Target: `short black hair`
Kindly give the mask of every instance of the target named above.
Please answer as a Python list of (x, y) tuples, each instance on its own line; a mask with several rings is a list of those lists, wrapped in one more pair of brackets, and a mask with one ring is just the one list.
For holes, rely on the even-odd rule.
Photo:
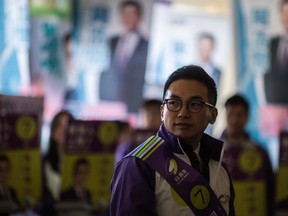
[(72, 40), (72, 33), (71, 32), (67, 32), (63, 37), (63, 41), (65, 44), (71, 40)]
[(168, 89), (171, 84), (175, 81), (183, 79), (186, 80), (194, 80), (198, 81), (202, 83), (207, 87), (208, 91), (208, 95), (209, 103), (210, 103), (215, 106), (217, 102), (217, 90), (215, 82), (212, 77), (209, 76), (202, 67), (195, 65), (188, 65), (180, 68), (173, 72), (168, 78), (164, 86), (163, 97), (163, 101), (165, 98), (165, 96)]
[(154, 106), (158, 106), (159, 104), (159, 108), (161, 106), (162, 102), (160, 99), (156, 99), (152, 98), (153, 99), (145, 99), (142, 101), (141, 108), (144, 109), (148, 107)]
[(215, 40), (214, 36), (210, 33), (206, 32), (204, 32), (200, 34), (198, 38), (200, 39), (198, 40), (205, 38), (209, 38), (207, 39), (211, 40), (212, 44), (215, 44)]
[(282, 6), (288, 3), (288, 0), (281, 0), (280, 3), (280, 8), (281, 10)]
[(136, 8), (137, 12), (140, 17), (142, 16), (142, 6), (140, 2), (139, 1), (127, 0), (126, 1), (122, 1), (119, 6), (120, 9), (124, 9), (127, 6), (134, 6)]
[(230, 97), (226, 100), (225, 105), (226, 108), (230, 106), (243, 106), (247, 114), (249, 111), (249, 104), (245, 97), (243, 95), (239, 94), (236, 94)]
[(89, 165), (89, 163), (87, 159), (85, 158), (80, 158), (76, 160), (73, 167), (73, 175), (75, 176), (78, 171), (80, 165), (84, 165), (88, 167)]

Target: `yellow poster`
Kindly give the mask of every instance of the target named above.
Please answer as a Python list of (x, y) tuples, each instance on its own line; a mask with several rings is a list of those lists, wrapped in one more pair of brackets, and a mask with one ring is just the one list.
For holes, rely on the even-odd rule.
[(64, 165), (62, 181), (61, 201), (62, 203), (66, 202), (81, 202), (90, 205), (90, 209), (94, 209), (96, 211), (100, 211), (108, 208), (110, 197), (110, 184), (114, 169), (114, 155), (118, 130), (118, 123), (111, 121), (86, 121), (74, 120), (69, 123), (65, 148)]
[(8, 114), (4, 116), (0, 116), (0, 174), (0, 186), (2, 193), (1, 200), (6, 200), (14, 204), (15, 204), (14, 209), (29, 208), (33, 208), (33, 206), (37, 205), (41, 196), (41, 165), (39, 149), (40, 132), (39, 121), (37, 115), (23, 114)]

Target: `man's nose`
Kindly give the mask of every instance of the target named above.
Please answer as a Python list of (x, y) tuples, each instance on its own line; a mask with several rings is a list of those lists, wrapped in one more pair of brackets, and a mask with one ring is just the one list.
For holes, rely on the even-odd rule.
[(179, 111), (178, 116), (181, 117), (190, 117), (191, 114), (190, 111), (189, 111), (186, 103), (183, 103), (183, 104), (180, 110)]

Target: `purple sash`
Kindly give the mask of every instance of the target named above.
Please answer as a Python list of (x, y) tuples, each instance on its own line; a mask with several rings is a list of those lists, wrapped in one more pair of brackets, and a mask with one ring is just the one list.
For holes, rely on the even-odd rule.
[(206, 179), (204, 179), (202, 175), (191, 166), (186, 163), (177, 157), (170, 151), (163, 147), (164, 141), (163, 139), (157, 136), (152, 136), (134, 150), (127, 156), (132, 156), (140, 158), (148, 164), (162, 176), (171, 186), (186, 203), (196, 215), (211, 216), (228, 216), (218, 199), (214, 192), (211, 188)]

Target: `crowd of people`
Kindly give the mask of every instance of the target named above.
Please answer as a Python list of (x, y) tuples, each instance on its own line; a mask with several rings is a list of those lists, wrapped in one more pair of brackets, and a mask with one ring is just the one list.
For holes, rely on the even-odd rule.
[[(217, 100), (217, 89), (215, 81), (201, 66), (189, 65), (178, 69), (169, 76), (164, 86), (163, 96), (162, 100), (154, 99), (143, 100), (139, 110), (139, 123), (137, 127), (132, 127), (128, 121), (116, 121), (119, 130), (115, 152), (115, 166), (110, 172), (114, 172), (111, 182), (111, 198), (109, 208), (101, 211), (86, 209), (89, 215), (157, 215), (248, 215), (274, 215), (275, 209), (275, 180), (269, 157), (265, 149), (250, 138), (245, 128), (249, 118), (249, 104), (243, 95), (239, 94), (234, 95), (225, 101), (226, 115), (226, 126), (220, 138), (215, 138), (205, 133), (207, 126), (215, 123), (218, 113), (216, 106)], [(67, 111), (61, 111), (54, 116), (52, 121), (48, 149), (42, 160), (42, 179), (43, 189), (40, 204), (35, 210), (33, 214), (46, 215), (55, 215), (59, 214), (58, 202), (85, 203), (93, 207), (92, 193), (84, 187), (88, 177), (90, 166), (85, 157), (75, 161), (72, 170), (71, 185), (63, 191), (61, 187), (61, 174), (63, 170), (63, 163), (65, 138), (70, 121), (74, 119), (73, 115)], [(9, 158), (4, 155), (0, 157), (0, 178), (1, 200), (12, 200), (16, 205), (20, 205), (16, 192), (10, 188), (7, 182), (10, 166)]]
[[(70, 121), (76, 119), (71, 112), (63, 110), (55, 115), (50, 125), (50, 134), (47, 151), (41, 158), (42, 196), (29, 214), (34, 215), (61, 215), (59, 203), (69, 202), (70, 206), (65, 208), (64, 213), (73, 213), (78, 202), (91, 207), (84, 209), (85, 215), (136, 216), (153, 215), (158, 216), (181, 215), (211, 215), (232, 216), (237, 215), (274, 216), (277, 208), (275, 198), (276, 182), (269, 155), (263, 145), (252, 139), (246, 128), (249, 118), (249, 101), (238, 92), (225, 100), (226, 125), (220, 137), (213, 137), (210, 132), (218, 116), (217, 102), (221, 71), (213, 65), (207, 52), (213, 50), (214, 40), (210, 34), (202, 34), (198, 43), (203, 45), (200, 52), (203, 54), (202, 65), (188, 65), (180, 67), (170, 74), (163, 87), (163, 97), (159, 99), (142, 99), (143, 92), (131, 92), (129, 86), (136, 80), (135, 85), (143, 86), (146, 58), (144, 63), (135, 61), (143, 57), (132, 57), (132, 51), (139, 49), (147, 55), (148, 42), (139, 33), (137, 27), (142, 15), (141, 7), (133, 1), (128, 1), (120, 6), (123, 22), (126, 26), (125, 34), (111, 39), (111, 66), (107, 72), (103, 73), (101, 95), (106, 100), (120, 100), (129, 105), (129, 111), (137, 111), (139, 121), (136, 128), (129, 121), (115, 120), (118, 132), (114, 155), (114, 165), (111, 171), (111, 187), (109, 192), (109, 204), (103, 209), (97, 209), (93, 200), (93, 192), (84, 187), (92, 167), (83, 155), (72, 164), (71, 184), (64, 191), (62, 187), (63, 159), (65, 155), (65, 141)], [(21, 202), (17, 197), (17, 192), (9, 184), (9, 176), (11, 169), (11, 163), (5, 152), (0, 154), (0, 215), (7, 215), (24, 212)], [(123, 57), (119, 48), (125, 39), (133, 43), (127, 46), (131, 48), (125, 61), (127, 65), (123, 66), (118, 57)], [(271, 49), (275, 51), (275, 46), (285, 43), (286, 38), (276, 38), (271, 41)], [(271, 65), (281, 62), (274, 58), (285, 52), (283, 44), (275, 56), (271, 54)], [(106, 81), (117, 83), (109, 93), (105, 91)], [(285, 62), (281, 61), (282, 66), (272, 67), (280, 73), (286, 72)], [(288, 0), (282, 0), (281, 11), (287, 10)], [(132, 23), (129, 22), (131, 16), (136, 20)], [(137, 70), (142, 70), (140, 79)], [(14, 204), (7, 207), (7, 201)]]

